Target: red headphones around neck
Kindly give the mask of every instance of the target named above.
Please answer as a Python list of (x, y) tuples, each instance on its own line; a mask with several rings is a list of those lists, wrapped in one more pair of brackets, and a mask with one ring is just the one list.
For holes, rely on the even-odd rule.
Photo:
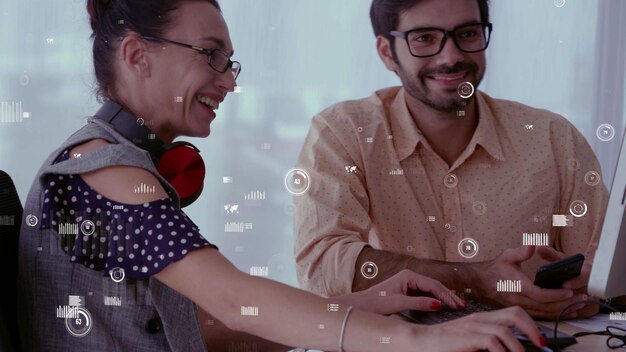
[(124, 110), (122, 106), (109, 100), (93, 116), (112, 125), (114, 129), (138, 147), (148, 151), (157, 170), (162, 177), (169, 182), (179, 195), (181, 207), (185, 207), (193, 203), (201, 194), (206, 172), (205, 165), (198, 149), (190, 143), (182, 141), (165, 144), (147, 127), (134, 115)]

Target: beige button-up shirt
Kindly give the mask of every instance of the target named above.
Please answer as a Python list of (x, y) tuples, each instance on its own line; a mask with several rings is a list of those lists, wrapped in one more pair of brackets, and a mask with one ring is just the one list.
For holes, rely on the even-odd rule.
[[(479, 123), (471, 141), (451, 167), (437, 155), (419, 130), (406, 105), (404, 88), (396, 87), (381, 90), (365, 99), (340, 103), (325, 110), (314, 117), (297, 165), (309, 174), (310, 186), (306, 193), (295, 197), (295, 250), (299, 282), (306, 288), (324, 295), (340, 295), (351, 291), (357, 258), (364, 245), (416, 257), (454, 262), (475, 262), (493, 259), (505, 249), (532, 244), (551, 245), (568, 254), (581, 252), (591, 259), (596, 250), (608, 195), (601, 178), (600, 166), (588, 143), (575, 127), (561, 116), (514, 102), (494, 99), (479, 91), (475, 94), (478, 103)], [(541, 261), (534, 258), (523, 266), (530, 278)]]

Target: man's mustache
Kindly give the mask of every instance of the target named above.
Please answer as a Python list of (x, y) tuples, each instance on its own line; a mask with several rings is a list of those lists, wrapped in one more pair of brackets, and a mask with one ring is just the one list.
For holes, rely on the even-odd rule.
[(463, 71), (474, 72), (478, 71), (478, 66), (473, 63), (469, 63), (461, 62), (451, 66), (441, 66), (433, 68), (427, 70), (422, 72), (421, 76), (423, 77), (428, 75), (443, 74), (452, 74)]

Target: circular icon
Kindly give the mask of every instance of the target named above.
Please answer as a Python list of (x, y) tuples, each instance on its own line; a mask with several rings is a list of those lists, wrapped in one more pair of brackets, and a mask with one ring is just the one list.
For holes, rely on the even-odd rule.
[(72, 336), (76, 337), (81, 338), (87, 335), (91, 331), (92, 325), (92, 319), (91, 315), (87, 309), (83, 307), (74, 307), (69, 310), (67, 315), (65, 319), (65, 325), (67, 330)]
[(80, 227), (81, 231), (83, 234), (83, 235), (88, 236), (92, 235), (95, 231), (95, 224), (90, 220), (85, 220), (81, 223)]
[(461, 239), (458, 245), (458, 251), (461, 256), (467, 259), (468, 259), (472, 258), (476, 256), (479, 250), (479, 247), (477, 241), (471, 238), (464, 238), (462, 239)]
[(28, 215), (27, 215), (25, 219), (28, 226), (33, 227), (37, 225), (38, 223), (38, 218), (34, 215), (30, 214)]
[(374, 262), (368, 261), (364, 263), (363, 263), (361, 267), (361, 273), (365, 279), (372, 279), (376, 277), (378, 273), (378, 268), (377, 266)]
[(144, 126), (145, 122), (146, 121), (142, 118), (137, 118), (137, 121), (136, 122), (138, 126)]
[(554, 5), (559, 8), (563, 7), (565, 4), (566, 0), (554, 0)]
[(569, 158), (567, 161), (567, 166), (570, 171), (575, 171), (579, 169), (580, 167), (580, 163), (578, 159), (573, 158)]
[(122, 268), (117, 267), (110, 270), (110, 276), (113, 281), (117, 283), (118, 283), (124, 280), (125, 276), (125, 272), (123, 268)]
[(444, 177), (444, 182), (445, 186), (449, 188), (453, 188), (457, 186), (458, 182), (458, 179), (456, 175), (452, 174), (449, 174)]
[(407, 251), (410, 252), (414, 251), (415, 249), (416, 248), (411, 245), (408, 245), (406, 248)]
[(598, 172), (593, 171), (589, 171), (585, 174), (584, 179), (586, 184), (590, 186), (595, 186), (599, 184), (601, 180), (601, 178)]
[(596, 133), (597, 137), (602, 141), (606, 142), (612, 140), (615, 135), (615, 130), (613, 126), (609, 124), (602, 124), (597, 128)]
[(449, 230), (451, 233), (455, 233), (457, 231), (457, 227), (455, 225), (451, 225), (449, 229)]
[(452, 226), (448, 223), (447, 222), (444, 226), (445, 229), (449, 230), (451, 227)]
[(465, 99), (469, 98), (474, 94), (475, 90), (473, 85), (469, 82), (463, 82), (457, 87), (457, 91), (460, 97)]
[(580, 200), (574, 200), (570, 205), (569, 209), (571, 214), (576, 217), (581, 217), (585, 215), (587, 211), (587, 204)]
[(20, 78), (19, 83), (23, 86), (29, 85), (28, 84), (30, 80), (29, 76), (27, 74), (23, 74)]
[(359, 127), (361, 126), (357, 127), (357, 132), (359, 132), (359, 133), (363, 132), (363, 127)]
[(475, 214), (480, 216), (485, 214), (487, 210), (487, 207), (485, 203), (481, 201), (475, 201), (472, 206), (472, 209)]
[(310, 178), (308, 174), (305, 170), (296, 168), (288, 171), (285, 177), (284, 181), (286, 189), (293, 195), (301, 195), (305, 193), (308, 189), (310, 185)]

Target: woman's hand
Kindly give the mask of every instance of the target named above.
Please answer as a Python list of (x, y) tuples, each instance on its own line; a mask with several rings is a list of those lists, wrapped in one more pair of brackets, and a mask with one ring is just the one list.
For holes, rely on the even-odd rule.
[(425, 326), (421, 325), (420, 328), (427, 329), (417, 334), (423, 350), (430, 351), (473, 352), (477, 350), (523, 352), (524, 348), (512, 332), (511, 327), (516, 327), (526, 335), (532, 343), (541, 348), (547, 345), (544, 337), (540, 335), (536, 325), (527, 313), (521, 307), (516, 306), (495, 311), (471, 314), (465, 317), (441, 324)]
[[(436, 311), (440, 309), (443, 301), (449, 307), (456, 309), (464, 307), (465, 302), (438, 281), (405, 269), (384, 281), (363, 291), (339, 297), (331, 298), (364, 311), (380, 314), (391, 314), (406, 310)], [(436, 297), (422, 297), (425, 295)]]

